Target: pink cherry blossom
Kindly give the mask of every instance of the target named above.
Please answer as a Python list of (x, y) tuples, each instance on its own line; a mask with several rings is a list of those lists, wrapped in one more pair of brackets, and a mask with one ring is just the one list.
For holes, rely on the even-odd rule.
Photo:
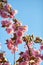
[(21, 27), (21, 23), (19, 22), (14, 23), (12, 24), (12, 28), (13, 28), (15, 32), (20, 25)]
[[(34, 56), (34, 54), (32, 54), (31, 56), (29, 55), (29, 50), (26, 50), (24, 53), (19, 56), (25, 59), (22, 62), (19, 63), (22, 65), (23, 62), (28, 61), (30, 62), (30, 64), (34, 61), (33, 65), (38, 65), (39, 64), (40, 65), (42, 61), (42, 60), (40, 56), (35, 56), (38, 55), (38, 53)], [(33, 49), (30, 49), (30, 51), (33, 51), (33, 52), (38, 50), (35, 50), (33, 51)], [(32, 58), (32, 56), (35, 58), (35, 59)], [(30, 58), (32, 59), (30, 60)], [(29, 63), (27, 65), (29, 65)], [(36, 60), (35, 60), (36, 59)], [(31, 61), (31, 62), (30, 61)], [(24, 65), (25, 65), (25, 64)]]
[(22, 37), (23, 36), (23, 32), (18, 30), (16, 33), (17, 37)]
[[(14, 19), (12, 22), (7, 20), (3, 20), (2, 23), (2, 27), (5, 27), (8, 34), (13, 34), (14, 36), (15, 37), (8, 39), (10, 40), (6, 40), (6, 43), (9, 50), (11, 50), (11, 51), (13, 54), (18, 51), (18, 45), (22, 44), (23, 42), (23, 37), (25, 37), (24, 33), (27, 31), (28, 31), (28, 26), (23, 26), (21, 22), (17, 20), (18, 21), (14, 21)], [(38, 50), (34, 49), (33, 46), (34, 42), (33, 41), (35, 40), (30, 40), (30, 42), (28, 42), (27, 38), (26, 41), (27, 42), (29, 43), (26, 43), (28, 49), (26, 51), (25, 49), (25, 53), (24, 51), (21, 55), (20, 53), (20, 58), (23, 58), (21, 62), (19, 62), (19, 65), (40, 65), (43, 59), (43, 55), (41, 55), (41, 51), (39, 51), (42, 50), (43, 50), (43, 45), (41, 44), (40, 49), (40, 50)], [(4, 5), (4, 2), (8, 1), (6, 0), (2, 0), (4, 1), (2, 5), (3, 5), (3, 9), (0, 8), (0, 16), (3, 18), (8, 18), (9, 19), (10, 18), (12, 20), (18, 12), (17, 10), (13, 10), (11, 5), (7, 3)], [(4, 62), (6, 63), (1, 64), (3, 63), (0, 63), (0, 65), (12, 65), (8, 62)], [(40, 42), (43, 43), (43, 39), (42, 42)], [(33, 63), (33, 64), (30, 63), (34, 62)], [(14, 35), (14, 33), (15, 33), (15, 34)], [(40, 40), (39, 39), (39, 41), (40, 41)]]
[(3, 11), (2, 10), (1, 15), (3, 18), (8, 18), (9, 17), (7, 13)]
[(13, 22), (6, 20), (4, 20), (0, 23), (2, 23), (2, 27), (9, 27), (12, 23)]
[(20, 26), (18, 29), (24, 32), (26, 32), (28, 30), (27, 26)]
[(22, 44), (23, 42), (23, 40), (19, 38), (17, 38), (16, 41), (17, 44)]
[(9, 50), (11, 50), (12, 53), (15, 53), (13, 52), (18, 51), (18, 48), (14, 42), (10, 39), (11, 40), (7, 40), (7, 46)]
[(30, 58), (29, 53), (26, 49), (26, 53), (25, 51), (21, 56), (22, 57), (26, 60), (29, 60)]
[(38, 57), (36, 56), (40, 56), (40, 50), (37, 50), (32, 48), (30, 49), (32, 54), (32, 55)]
[(13, 34), (14, 32), (12, 28), (7, 28), (6, 30), (8, 34)]

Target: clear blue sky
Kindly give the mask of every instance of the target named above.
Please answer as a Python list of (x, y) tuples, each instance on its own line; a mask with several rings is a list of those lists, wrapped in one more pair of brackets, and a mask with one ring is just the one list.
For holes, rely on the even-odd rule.
[[(22, 21), (23, 25), (28, 25), (29, 27), (28, 28), (28, 32), (25, 34), (30, 34), (30, 35), (34, 34), (36, 36), (42, 37), (43, 39), (43, 0), (8, 0), (8, 1), (12, 6), (13, 8), (18, 10), (18, 15), (17, 13), (16, 18)], [(10, 51), (8, 49), (4, 43), (5, 43), (5, 40), (10, 38), (11, 36), (6, 33), (5, 29), (1, 28), (1, 23), (0, 26), (0, 41), (2, 44), (2, 50), (6, 51), (7, 56), (6, 54), (6, 56), (8, 59), (12, 64), (13, 65), (13, 59), (14, 55), (12, 55)], [(18, 53), (16, 53), (16, 58), (17, 60), (19, 56), (18, 55), (18, 54), (20, 51), (24, 51), (23, 45), (22, 43), (22, 47), (20, 44), (19, 50), (20, 49)], [(1, 22), (1, 18), (0, 16), (0, 20)], [(42, 63), (41, 65), (43, 65)]]

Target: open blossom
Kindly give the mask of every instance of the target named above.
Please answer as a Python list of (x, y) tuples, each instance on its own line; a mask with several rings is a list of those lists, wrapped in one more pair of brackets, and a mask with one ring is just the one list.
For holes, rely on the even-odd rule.
[[(20, 65), (23, 65), (24, 64), (24, 65), (29, 65), (30, 64), (30, 65), (40, 65), (42, 61), (42, 60), (40, 56), (39, 57), (37, 52), (37, 56), (36, 55), (34, 56), (34, 54), (31, 55), (29, 53), (33, 51), (33, 52), (37, 50), (35, 50), (33, 51), (33, 49), (30, 49), (30, 52), (29, 52), (29, 50), (27, 50), (21, 54), (20, 55), (21, 58), (24, 58), (24, 60), (22, 60), (22, 62), (20, 62)], [(26, 64), (25, 61), (27, 61), (28, 63)], [(29, 62), (28, 61), (29, 61)]]
[(14, 32), (15, 31), (11, 28), (7, 28), (6, 30), (8, 34), (13, 34)]
[(10, 4), (6, 4), (3, 8), (4, 8), (4, 10), (0, 10), (0, 15), (4, 18), (8, 18), (8, 17), (12, 18), (16, 15), (18, 11), (17, 10), (13, 10)]
[(9, 16), (5, 10), (1, 10), (0, 8), (0, 16), (4, 18), (8, 18)]
[(24, 33), (23, 32), (18, 30), (16, 33), (17, 37), (22, 37)]
[(7, 44), (8, 49), (11, 50), (12, 53), (16, 53), (14, 52), (18, 51), (18, 47), (11, 44)]
[(23, 54), (19, 55), (22, 57), (26, 60), (29, 60), (30, 58), (28, 50), (26, 50)]
[(18, 46), (17, 48), (16, 43), (12, 42), (14, 41), (10, 39), (11, 40), (7, 40), (7, 43), (6, 41), (8, 49), (11, 50), (12, 53), (15, 53), (13, 52), (18, 51)]
[(3, 10), (1, 10), (1, 16), (4, 18), (8, 18), (9, 17), (7, 13), (8, 12), (6, 12)]
[(24, 41), (20, 38), (17, 38), (16, 40), (16, 44), (22, 44), (23, 42)]
[(13, 23), (12, 26), (12, 27), (14, 30), (15, 32), (18, 28), (18, 27), (22, 25), (20, 22), (15, 22), (17, 23)]
[(20, 26), (18, 29), (24, 32), (26, 32), (28, 29), (28, 27), (26, 26)]
[(0, 23), (2, 23), (2, 27), (9, 27), (12, 23), (13, 22), (6, 20), (4, 20)]
[(32, 48), (30, 49), (32, 54), (32, 55), (38, 57), (36, 56), (40, 56), (40, 50), (37, 50)]

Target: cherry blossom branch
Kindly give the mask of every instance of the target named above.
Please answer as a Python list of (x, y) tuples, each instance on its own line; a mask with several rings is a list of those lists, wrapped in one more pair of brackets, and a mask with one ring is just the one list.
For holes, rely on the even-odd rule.
[[(1, 17), (5, 18), (9, 18), (13, 20), (12, 21), (8, 20), (3, 20), (1, 23), (3, 28), (4, 27), (6, 29), (7, 33), (12, 35), (13, 33), (13, 37), (8, 40), (7, 38), (6, 43), (9, 50), (11, 50), (12, 53), (16, 53), (14, 52), (18, 51), (18, 45), (22, 44), (23, 42), (27, 42), (26, 43), (28, 50), (24, 51), (26, 52), (21, 52), (20, 54), (20, 58), (16, 61), (19, 62), (19, 65), (35, 65), (33, 64), (37, 65), (40, 64), (42, 57), (40, 53), (38, 52), (40, 51), (37, 51), (32, 47), (35, 42), (37, 44), (38, 42), (41, 46), (42, 51), (43, 49), (43, 40), (39, 37), (35, 37), (32, 35), (33, 36), (27, 35), (25, 37), (25, 33), (28, 29), (28, 27), (27, 26), (23, 26), (21, 22), (19, 20), (15, 19), (15, 15), (17, 14), (17, 11), (12, 9), (12, 6), (6, 2), (8, 1), (6, 0), (0, 0), (0, 13)], [(14, 65), (15, 63), (15, 54), (14, 56)]]

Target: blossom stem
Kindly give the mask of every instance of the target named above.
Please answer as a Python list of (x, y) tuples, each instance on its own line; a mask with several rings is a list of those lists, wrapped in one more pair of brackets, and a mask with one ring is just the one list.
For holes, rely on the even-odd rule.
[(16, 64), (15, 59), (15, 51), (14, 54), (14, 65)]

